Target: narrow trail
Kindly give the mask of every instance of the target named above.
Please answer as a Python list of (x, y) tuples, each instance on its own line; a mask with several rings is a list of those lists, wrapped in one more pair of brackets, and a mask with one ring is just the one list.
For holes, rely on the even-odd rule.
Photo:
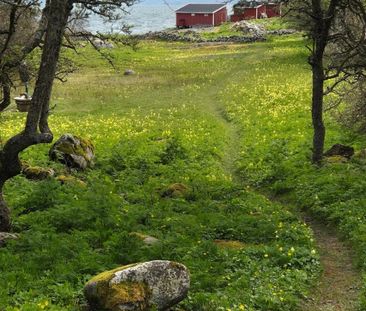
[(353, 311), (357, 310), (360, 285), (361, 282), (359, 273), (353, 264), (353, 254), (350, 248), (338, 238), (334, 229), (328, 228), (323, 224), (309, 216), (303, 216), (304, 220), (312, 229), (314, 233), (320, 254), (321, 263), (323, 271), (317, 285), (313, 290), (310, 297), (304, 301), (300, 311)]
[(227, 130), (227, 139), (226, 148), (224, 152), (224, 156), (222, 160), (225, 171), (231, 174), (233, 182), (240, 184), (241, 183), (240, 178), (236, 172), (236, 161), (239, 157), (240, 137), (236, 126), (234, 122), (229, 120), (225, 114), (225, 112), (219, 109), (218, 113), (221, 118), (226, 126)]
[[(338, 238), (335, 230), (328, 228), (323, 224), (315, 220), (310, 215), (303, 215), (302, 218), (312, 230), (317, 244), (323, 271), (317, 284), (308, 297), (304, 299), (299, 307), (299, 311), (354, 311), (358, 310), (358, 299), (361, 281), (359, 273), (353, 264), (353, 254), (350, 248)], [(239, 130), (235, 122), (229, 120), (226, 115), (225, 111), (220, 104), (218, 97), (211, 93), (212, 99), (216, 102), (211, 108), (211, 112), (225, 125), (227, 132), (227, 143), (224, 151), (223, 164), (224, 169), (231, 175), (235, 183), (242, 184), (241, 178), (237, 175), (235, 167), (236, 160), (240, 155), (240, 137)], [(285, 203), (283, 208), (287, 208)], [(282, 203), (277, 201), (275, 203)]]

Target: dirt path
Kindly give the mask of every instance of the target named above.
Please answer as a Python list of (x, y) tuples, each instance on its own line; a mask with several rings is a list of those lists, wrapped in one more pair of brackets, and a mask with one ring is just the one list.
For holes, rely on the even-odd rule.
[(321, 257), (321, 261), (323, 272), (318, 284), (311, 294), (309, 298), (304, 301), (301, 310), (305, 311), (356, 311), (360, 285), (360, 274), (354, 266), (352, 260), (353, 254), (349, 247), (339, 240), (334, 230), (328, 228), (323, 224), (305, 215), (304, 220), (313, 230)]
[[(316, 286), (310, 294), (308, 298), (304, 299), (299, 309), (301, 311), (354, 311), (358, 310), (358, 298), (361, 281), (360, 274), (353, 264), (353, 254), (349, 247), (338, 238), (336, 232), (332, 229), (308, 216), (301, 216), (313, 231), (318, 247), (323, 272)], [(241, 177), (236, 174), (236, 167), (235, 163), (240, 151), (240, 135), (238, 126), (235, 122), (228, 119), (224, 110), (216, 89), (211, 88), (205, 94), (212, 98), (212, 105), (205, 107), (219, 119), (226, 128), (227, 138), (225, 151), (222, 161), (224, 169), (231, 175), (234, 182), (238, 184), (242, 183)], [(287, 203), (273, 199), (279, 203), (283, 203), (285, 209)]]

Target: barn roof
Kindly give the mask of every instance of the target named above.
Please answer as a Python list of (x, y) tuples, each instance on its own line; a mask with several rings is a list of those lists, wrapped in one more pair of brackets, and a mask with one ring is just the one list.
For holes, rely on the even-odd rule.
[(276, 0), (268, 1), (270, 0), (241, 0), (233, 6), (235, 10), (236, 9), (253, 8), (255, 8), (264, 5), (276, 5), (280, 3), (280, 1)]
[(247, 8), (255, 8), (261, 6), (265, 4), (267, 4), (267, 2), (259, 1), (240, 1), (240, 2), (234, 5), (234, 9)]
[(188, 4), (177, 10), (176, 9), (176, 13), (214, 13), (226, 7), (226, 4)]

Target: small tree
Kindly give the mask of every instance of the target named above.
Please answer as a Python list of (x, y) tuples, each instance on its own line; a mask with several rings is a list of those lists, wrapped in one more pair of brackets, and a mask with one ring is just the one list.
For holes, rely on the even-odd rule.
[(287, 16), (290, 20), (299, 29), (304, 32), (311, 42), (308, 48), (310, 52), (309, 61), (312, 71), (312, 121), (314, 132), (312, 158), (313, 162), (319, 164), (323, 156), (325, 137), (326, 132), (323, 118), (324, 100), (324, 96), (336, 91), (343, 83), (353, 83), (362, 76), (366, 65), (365, 59), (366, 45), (366, 21), (365, 6), (366, 4), (364, 0), (288, 0), (287, 5), (288, 11)]
[[(23, 43), (24, 39), (16, 41), (16, 34), (20, 32), (18, 21), (27, 14), (33, 14), (40, 9), (40, 3), (36, 0), (0, 0), (0, 16), (5, 16), (6, 22), (1, 24), (0, 33), (0, 83), (3, 95), (2, 105), (8, 105), (10, 97), (11, 76), (28, 55), (36, 48), (40, 48), (42, 52), (30, 110), (27, 115), (26, 122), (23, 131), (12, 137), (5, 143), (0, 153), (0, 231), (7, 231), (11, 229), (10, 213), (3, 196), (3, 188), (6, 181), (19, 174), (22, 168), (19, 155), (23, 151), (33, 145), (52, 142), (53, 135), (48, 122), (50, 98), (64, 37), (69, 20), (76, 16), (80, 19), (87, 18), (90, 12), (110, 20), (119, 18), (118, 10), (133, 4), (135, 0), (47, 0), (40, 14), (37, 25), (30, 39), (26, 40), (23, 46), (19, 47), (14, 42)], [(89, 38), (87, 33), (82, 33)]]

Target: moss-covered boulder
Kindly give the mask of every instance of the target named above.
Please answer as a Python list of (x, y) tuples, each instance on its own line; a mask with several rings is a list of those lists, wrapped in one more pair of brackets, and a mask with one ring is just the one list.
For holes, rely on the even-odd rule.
[(60, 162), (71, 168), (74, 168), (83, 170), (89, 167), (92, 167), (94, 163), (93, 162), (95, 156), (94, 151), (95, 149), (93, 144), (89, 140), (76, 136), (69, 134), (65, 134), (58, 140), (57, 140), (50, 150), (49, 155), (51, 160), (55, 161)]
[(35, 167), (27, 166), (23, 166), (22, 170), (22, 174), (28, 179), (33, 180), (42, 180), (50, 178), (54, 176), (55, 175), (55, 171), (53, 169), (49, 168)]
[(87, 300), (91, 310), (127, 311), (162, 310), (166, 310), (178, 303), (186, 297), (190, 286), (190, 279), (188, 270), (184, 265), (169, 261), (162, 261), (158, 260), (126, 266), (102, 273), (91, 279), (85, 286), (84, 291)]
[(56, 180), (60, 182), (63, 185), (72, 184), (77, 185), (82, 187), (86, 187), (87, 185), (85, 182), (73, 176), (69, 175), (60, 175), (56, 177)]

